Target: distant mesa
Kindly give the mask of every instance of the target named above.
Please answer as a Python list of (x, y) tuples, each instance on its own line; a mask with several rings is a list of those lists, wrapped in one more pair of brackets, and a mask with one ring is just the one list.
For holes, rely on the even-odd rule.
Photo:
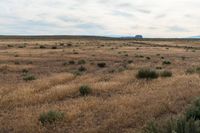
[(135, 38), (138, 39), (142, 39), (144, 37), (141, 35), (136, 35)]

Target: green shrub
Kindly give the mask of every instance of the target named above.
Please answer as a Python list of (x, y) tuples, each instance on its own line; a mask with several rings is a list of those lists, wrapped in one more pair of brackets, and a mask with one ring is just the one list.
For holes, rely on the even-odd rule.
[(23, 80), (27, 81), (36, 80), (36, 77), (35, 76), (31, 74), (26, 74), (28, 75), (24, 75)]
[(106, 67), (106, 63), (102, 62), (103, 63), (98, 63), (97, 66), (101, 68), (102, 68)]
[(177, 119), (173, 119), (169, 121), (165, 122), (167, 123), (162, 123), (162, 125), (160, 125), (153, 123), (148, 124), (146, 128), (145, 126), (144, 132), (147, 133), (200, 133), (200, 99), (198, 99), (186, 112), (184, 116)]
[(200, 120), (200, 99), (196, 100), (194, 104), (186, 111), (186, 118), (189, 119)]
[(130, 64), (134, 62), (132, 60), (128, 60), (129, 65)]
[(147, 61), (148, 60), (152, 59), (150, 57), (146, 57)]
[(69, 64), (75, 64), (75, 61), (71, 60), (70, 62), (69, 60)]
[(200, 67), (197, 67), (196, 70), (197, 73), (200, 73)]
[(200, 75), (200, 67), (196, 67), (198, 68), (189, 68), (186, 70), (186, 74), (190, 74), (199, 73)]
[(64, 117), (64, 113), (57, 111), (50, 111), (40, 114), (39, 119), (39, 120), (43, 125), (46, 124), (51, 124), (55, 122), (63, 119)]
[(78, 64), (85, 64), (87, 62), (84, 60), (80, 60), (79, 59)]
[(21, 63), (18, 61), (13, 62), (16, 64), (14, 65), (19, 65)]
[(80, 66), (78, 70), (81, 72), (83, 72), (87, 70), (84, 66)]
[(52, 49), (57, 49), (57, 46), (52, 46)]
[(91, 88), (88, 86), (84, 85), (79, 88), (80, 95), (85, 96), (89, 95), (91, 92)]
[(159, 66), (155, 68), (161, 70), (163, 68), (161, 67), (160, 68)]
[(161, 77), (171, 77), (172, 76), (172, 72), (170, 71), (164, 70), (166, 71), (162, 71), (160, 74)]
[(158, 78), (159, 74), (154, 70), (150, 69), (140, 69), (137, 74), (136, 77), (140, 79), (154, 79)]
[(169, 61), (163, 61), (163, 65), (170, 65), (172, 63)]
[(193, 68), (189, 68), (186, 70), (186, 74), (192, 74), (196, 73), (195, 69)]
[(44, 45), (40, 45), (40, 49), (45, 49), (46, 47)]
[(30, 72), (26, 69), (23, 69), (22, 72), (23, 73), (27, 73)]

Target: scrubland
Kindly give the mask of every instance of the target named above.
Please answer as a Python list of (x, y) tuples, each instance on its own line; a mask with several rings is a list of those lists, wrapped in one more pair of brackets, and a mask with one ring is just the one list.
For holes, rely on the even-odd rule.
[[(53, 133), (57, 132), (62, 133), (104, 133), (108, 132), (113, 133), (138, 133), (143, 132), (148, 123), (153, 121), (162, 123), (172, 118), (176, 118), (183, 114), (193, 101), (200, 96), (200, 41), (194, 40), (131, 40), (87, 39), (85, 39), (2, 39), (0, 41), (0, 132), (5, 133), (11, 132), (12, 133)], [(156, 73), (155, 78), (151, 78), (152, 74), (150, 72), (150, 78), (140, 78), (143, 76), (137, 76), (140, 69), (148, 69)]]

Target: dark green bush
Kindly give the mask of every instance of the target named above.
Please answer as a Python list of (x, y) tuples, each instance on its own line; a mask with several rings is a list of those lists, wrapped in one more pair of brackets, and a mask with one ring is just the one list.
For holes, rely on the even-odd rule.
[(84, 60), (80, 60), (79, 59), (78, 64), (85, 64), (87, 62)]
[(39, 116), (39, 120), (43, 125), (46, 124), (51, 124), (55, 122), (63, 119), (64, 117), (64, 113), (57, 111), (50, 111), (43, 113)]
[(192, 74), (196, 73), (195, 69), (193, 68), (189, 68), (186, 70), (186, 74)]
[(23, 80), (27, 81), (36, 80), (36, 77), (35, 76), (31, 74), (26, 74), (28, 75), (24, 75)]
[(78, 70), (81, 72), (83, 72), (87, 70), (84, 66), (80, 66)]
[(172, 63), (169, 61), (163, 61), (163, 65), (170, 65)]
[(146, 57), (147, 61), (148, 60), (152, 59), (150, 57)]
[(159, 77), (159, 75), (155, 70), (149, 69), (140, 69), (137, 74), (136, 77), (140, 79), (155, 79)]
[(132, 60), (128, 60), (129, 65), (130, 64), (134, 62)]
[(173, 119), (164, 123), (163, 123), (160, 125), (153, 123), (148, 124), (146, 128), (144, 130), (145, 133), (200, 133), (200, 99), (197, 99), (194, 104), (187, 110), (184, 116), (177, 119), (178, 120)]
[(91, 92), (91, 88), (88, 86), (84, 85), (79, 88), (80, 95), (85, 96), (89, 95)]
[(172, 72), (170, 71), (164, 70), (166, 71), (162, 71), (160, 74), (161, 77), (171, 77), (172, 76)]
[(29, 72), (28, 69), (24, 69), (23, 68), (22, 73), (28, 73)]
[(69, 64), (75, 64), (75, 61), (71, 60), (70, 62), (69, 60)]
[(45, 49), (46, 47), (44, 45), (40, 45), (40, 49)]
[(106, 63), (102, 62), (103, 63), (98, 63), (97, 66), (101, 68), (102, 68), (106, 67)]
[(52, 49), (57, 49), (57, 46), (52, 46)]
[(200, 99), (196, 100), (194, 104), (186, 111), (186, 118), (189, 119), (200, 120)]

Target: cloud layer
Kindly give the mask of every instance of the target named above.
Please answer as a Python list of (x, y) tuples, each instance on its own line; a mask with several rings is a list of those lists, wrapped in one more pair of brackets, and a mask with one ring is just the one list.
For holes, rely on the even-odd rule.
[(158, 0), (91, 0), (0, 0), (0, 34), (9, 35), (13, 34), (22, 35), (36, 35), (40, 34), (55, 35), (61, 35), (65, 34), (76, 35), (127, 35), (142, 34), (146, 37), (186, 37), (200, 34), (200, 24), (199, 26), (200, 18), (200, 0), (168, 0), (164, 1)]

